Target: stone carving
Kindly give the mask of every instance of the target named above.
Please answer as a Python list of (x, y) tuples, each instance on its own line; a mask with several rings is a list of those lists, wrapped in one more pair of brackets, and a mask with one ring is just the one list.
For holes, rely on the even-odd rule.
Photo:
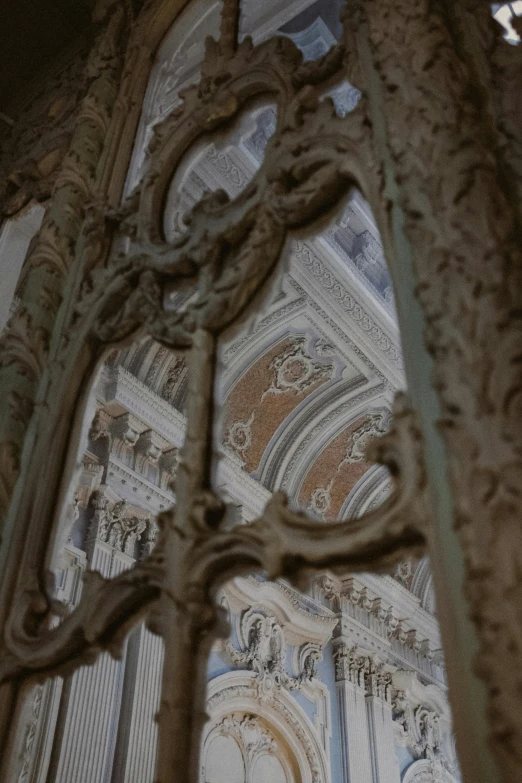
[[(506, 781), (522, 780), (522, 717), (515, 694), (522, 690), (521, 654), (520, 567), (520, 473), (520, 368), (516, 357), (520, 355), (521, 335), (519, 313), (521, 250), (513, 228), (520, 222), (519, 201), (512, 196), (516, 180), (503, 174), (507, 162), (516, 167), (520, 149), (506, 141), (513, 129), (487, 78), (483, 77), (481, 99), (476, 102), (471, 95), (480, 64), (488, 62), (475, 26), (463, 33), (473, 46), (454, 47), (454, 29), (443, 4), (378, 2), (364, 2), (371, 60), (382, 89), (380, 111), (385, 114), (388, 131), (382, 152), (392, 164), (394, 181), (400, 183), (396, 204), (404, 218), (404, 237), (410, 244), (415, 276), (415, 289), (425, 316), (425, 343), (434, 363), (434, 382), (440, 406), (437, 425), (443, 436), (449, 482), (455, 503), (454, 522), (464, 553), (467, 596), (481, 646), (475, 664), (469, 659), (467, 667), (480, 673), (489, 690), (490, 739)], [(487, 741), (483, 739), (462, 748), (464, 772), (468, 765), (470, 778)], [(501, 43), (499, 30), (496, 45), (515, 72), (520, 62), (520, 48)], [(492, 105), (500, 109), (501, 134), (492, 129), (497, 146), (493, 149), (484, 129), (491, 121)], [(479, 16), (479, 30), (494, 38), (494, 24), (483, 9)], [(415, 126), (417, 143), (412, 144), (403, 129)], [(517, 111), (519, 104), (508, 90), (505, 100)], [(421, 51), (424, 68), (412, 66)], [(467, 18), (472, 19), (469, 4), (461, 3)], [(469, 231), (471, 214), (477, 231)], [(464, 703), (469, 698), (463, 691), (459, 698)]]
[[(396, 488), (381, 508), (359, 520), (317, 525), (289, 508), (285, 496), (276, 492), (258, 521), (228, 531), (222, 524), (225, 508), (211, 484), (214, 422), (213, 409), (217, 337), (242, 314), (271, 275), (290, 230), (303, 227), (327, 212), (367, 170), (366, 193), (379, 202), (381, 168), (366, 164), (374, 159), (364, 96), (354, 111), (341, 120), (328, 102), (319, 102), (320, 87), (339, 74), (344, 55), (343, 46), (303, 69), (301, 53), (289, 39), (274, 38), (255, 46), (249, 38), (237, 43), (238, 5), (225, 0), (220, 41), (208, 40), (199, 83), (184, 90), (179, 106), (155, 128), (143, 181), (117, 211), (100, 206), (99, 234), (101, 251), (84, 256), (80, 248), (64, 314), (52, 341), (62, 349), (49, 358), (48, 415), (39, 417), (36, 442), (15, 521), (29, 545), (20, 562), (20, 580), (2, 639), (0, 679), (5, 680), (66, 671), (105, 649), (117, 650), (125, 631), (153, 601), (147, 622), (165, 639), (165, 663), (159, 718), (158, 780), (190, 780), (198, 738), (186, 711), (203, 712), (202, 662), (218, 626), (218, 610), (212, 599), (215, 584), (235, 571), (259, 568), (291, 579), (312, 568), (389, 569), (409, 552), (417, 553), (424, 547), (425, 482), (420, 435), (412, 412), (399, 399), (392, 431), (372, 447), (374, 457), (390, 468)], [(171, 348), (190, 351), (187, 432), (176, 481), (176, 509), (159, 516), (157, 544), (149, 557), (111, 582), (89, 573), (79, 606), (55, 628), (48, 628), (54, 606), (43, 590), (23, 578), (30, 565), (44, 563), (75, 405), (84, 380), (108, 346), (138, 333)], [(161, 230), (166, 192), (183, 154), (202, 134), (219, 130), (238, 115), (248, 101), (268, 91), (278, 106), (278, 126), (258, 174), (233, 202), (218, 192), (201, 200), (189, 213), (190, 230), (181, 240), (168, 244)], [(109, 1), (96, 9), (108, 21), (96, 57), (89, 64), (91, 83), (116, 83), (126, 33), (126, 6)], [(67, 263), (78, 235), (85, 201), (93, 196), (96, 159), (84, 169), (73, 157), (85, 153), (83, 148), (70, 154), (58, 187), (74, 228), (63, 241)], [(274, 369), (274, 394), (307, 387), (333, 370), (308, 359), (296, 344)], [(258, 621), (252, 655), (263, 677), (280, 675), (281, 653)], [(125, 513), (97, 502), (97, 534), (126, 547)], [(61, 281), (53, 290), (55, 309), (47, 311), (44, 322), (50, 328), (64, 292), (57, 264), (46, 265), (37, 247), (30, 271)], [(85, 130), (95, 149), (102, 146), (112, 103), (100, 97), (102, 115)], [(170, 311), (164, 308), (165, 287), (195, 285), (183, 307)], [(141, 433), (124, 422), (126, 439), (135, 442)], [(40, 487), (39, 466), (49, 461), (48, 480)], [(304, 676), (314, 675), (314, 659), (308, 657)], [(48, 214), (63, 218), (58, 198)], [(379, 674), (369, 671), (379, 689)], [(52, 439), (52, 460), (46, 457)]]
[(299, 689), (303, 684), (311, 682), (316, 676), (318, 663), (322, 658), (322, 652), (316, 644), (304, 644), (299, 655), (300, 670), (296, 678), (286, 673), (285, 664), (286, 645), (283, 628), (274, 616), (264, 614), (257, 610), (253, 609), (246, 612), (242, 620), (242, 634), (247, 643), (246, 650), (238, 650), (228, 641), (225, 646), (227, 654), (234, 665), (246, 668), (256, 673), (260, 698), (265, 699), (273, 698), (274, 691), (284, 686), (290, 690)]
[(244, 652), (235, 650), (231, 644), (227, 642), (226, 649), (234, 665), (244, 666), (256, 672), (264, 691), (269, 692), (272, 688), (281, 686), (287, 676), (284, 670), (283, 656), (285, 645), (282, 627), (273, 616), (267, 616), (257, 612), (249, 614), (243, 622), (245, 637), (248, 643), (248, 647)]
[(337, 648), (334, 654), (335, 658), (335, 671), (336, 681), (347, 681), (361, 688), (369, 696), (375, 696), (391, 704), (392, 690), (392, 674), (387, 671), (382, 663), (376, 663), (372, 657), (359, 654), (356, 647), (349, 647), (343, 642)]
[(276, 752), (278, 747), (276, 742), (268, 730), (256, 716), (248, 715), (234, 714), (223, 718), (218, 726), (218, 730), (221, 734), (234, 736), (240, 741), (240, 745), (245, 749), (248, 762), (252, 768), (256, 756), (261, 752)]
[(280, 355), (275, 357), (270, 364), (270, 368), (273, 372), (272, 384), (263, 393), (261, 401), (269, 394), (278, 394), (292, 391), (298, 393), (304, 392), (311, 386), (321, 380), (331, 380), (334, 370), (334, 365), (324, 365), (314, 361), (305, 351), (305, 337), (293, 337), (290, 346)]
[(129, 516), (126, 501), (118, 501), (110, 509), (108, 499), (101, 491), (93, 493), (91, 500), (94, 511), (93, 519), (89, 531), (89, 536), (103, 541), (116, 549), (129, 555), (134, 556), (136, 544), (147, 527), (147, 520)]
[[(112, 166), (119, 151), (116, 135), (103, 147), (117, 91), (128, 29), (127, 4), (97, 3), (96, 18), (105, 22), (88, 65), (88, 91), (42, 233), (42, 243), (31, 256), (23, 297), (32, 319), (20, 354), (12, 331), (2, 340), (11, 372), (3, 373), (2, 398), (34, 398), (49, 343), (62, 348), (48, 357), (49, 385), (35, 422), (35, 445), (13, 516), (27, 551), (20, 551), (20, 575), (2, 643), (2, 676), (18, 678), (70, 666), (107, 644), (107, 633), (163, 593), (156, 626), (165, 632), (168, 664), (177, 675), (186, 668), (169, 629), (181, 624), (187, 639), (187, 683), (198, 683), (194, 660), (213, 626), (209, 586), (219, 568), (268, 566), (271, 573), (293, 575), (303, 566), (391, 567), (399, 553), (422, 546), (418, 520), (424, 519), (422, 453), (410, 416), (406, 453), (395, 444), (388, 458), (400, 487), (387, 505), (344, 535), (339, 526), (322, 526), (319, 534), (277, 496), (259, 522), (228, 538), (219, 531), (220, 503), (209, 487), (210, 401), (205, 375), (210, 375), (216, 353), (201, 346), (239, 316), (271, 273), (289, 229), (321, 216), (355, 180), (361, 180), (379, 218), (387, 251), (410, 242), (416, 275), (416, 291), (426, 317), (425, 341), (434, 361), (441, 413), (439, 424), (447, 450), (457, 529), (466, 555), (467, 591), (481, 641), (479, 669), (490, 690), (493, 742), (507, 781), (520, 781), (522, 724), (516, 695), (520, 692), (520, 428), (520, 284), (519, 209), (508, 173), (519, 165), (514, 87), (520, 57), (502, 50), (503, 67), (494, 83), (509, 82), (506, 103), (499, 105), (484, 76), (484, 56), (478, 68), (460, 29), (452, 29), (455, 16), (444, 2), (380, 0), (350, 3), (343, 44), (306, 68), (290, 41), (272, 40), (254, 47), (249, 38), (237, 46), (238, 6), (225, 0), (221, 40), (208, 42), (201, 82), (185, 91), (178, 107), (155, 133), (143, 184), (119, 213), (104, 210), (109, 232), (121, 231), (132, 246), (127, 257), (95, 257), (78, 295), (76, 275), (87, 257), (75, 258), (74, 280), (65, 288), (86, 204), (96, 191), (115, 200)], [(91, 581), (77, 610), (57, 628), (48, 632), (48, 600), (40, 587), (27, 595), (27, 572), (42, 566), (51, 533), (58, 483), (78, 389), (108, 342), (122, 339), (143, 329), (171, 347), (192, 348), (197, 378), (190, 391), (204, 403), (194, 404), (180, 478), (177, 514), (164, 517), (166, 569), (158, 558), (109, 584)], [(261, 89), (276, 97), (279, 127), (261, 176), (231, 204), (219, 195), (204, 200), (191, 212), (191, 235), (175, 247), (161, 244), (158, 209), (174, 167), (198, 134), (218, 129)], [(196, 691), (165, 676), (158, 780), (174, 775), (189, 780), (188, 759), (194, 756), (181, 704), (197, 704)], [(342, 63), (352, 83), (369, 92), (346, 119), (333, 118), (326, 103), (318, 107), (314, 88), (339, 73)], [(9, 475), (2, 485), (2, 508), (7, 508), (16, 477), (27, 419), (23, 427), (7, 422), (0, 450)], [(199, 280), (199, 294), (185, 310), (167, 317), (162, 309), (163, 285), (193, 276)], [(136, 52), (157, 8), (147, 2), (129, 49), (119, 111), (127, 111)], [(69, 318), (49, 334), (64, 294)], [(109, 161), (100, 183), (94, 181), (102, 151)], [(172, 572), (191, 585), (180, 596)], [(390, 236), (389, 224), (404, 226), (404, 234)], [(355, 37), (364, 54), (358, 63)], [(57, 224), (58, 244), (49, 241)], [(48, 486), (36, 493), (36, 479)], [(39, 473), (48, 460), (44, 483)], [(245, 87), (246, 75), (257, 74)], [(365, 111), (372, 100), (371, 120)]]
[(166, 489), (172, 489), (177, 473), (179, 462), (179, 453), (178, 449), (174, 448), (169, 450), (164, 451), (161, 456), (159, 461), (161, 472), (161, 486)]
[(299, 657), (300, 659), (301, 671), (296, 679), (299, 686), (306, 682), (310, 683), (317, 677), (317, 668), (318, 664), (323, 658), (323, 654), (320, 648), (314, 644), (310, 643), (305, 645), (301, 648)]
[(252, 436), (251, 427), (255, 418), (255, 410), (253, 410), (247, 420), (243, 421), (235, 421), (228, 429), (225, 440), (225, 445), (229, 446), (240, 458), (244, 463), (246, 452), (252, 444)]
[(442, 738), (440, 728), (440, 716), (433, 710), (421, 705), (413, 709), (405, 691), (398, 690), (393, 700), (393, 717), (402, 727), (408, 738), (408, 743), (414, 758), (418, 759), (422, 758), (447, 764), (442, 752)]
[(34, 690), (32, 702), (32, 714), (30, 722), (26, 729), (24, 748), (22, 759), (22, 765), (17, 783), (26, 783), (32, 756), (33, 747), (39, 718), (41, 711), (44, 687), (43, 685), (37, 685)]
[(181, 376), (182, 372), (185, 367), (185, 361), (182, 356), (175, 357), (174, 363), (170, 365), (167, 371), (166, 377), (161, 388), (160, 394), (168, 403), (173, 403), (174, 395), (176, 387)]
[(145, 378), (145, 384), (151, 386), (151, 388), (155, 380), (161, 365), (167, 356), (169, 351), (164, 347), (160, 347), (156, 352), (152, 362)]
[(109, 426), (112, 420), (105, 411), (98, 409), (94, 417), (88, 434), (91, 441), (104, 440), (110, 440), (111, 436)]
[(334, 482), (334, 478), (332, 478), (326, 487), (318, 487), (312, 491), (310, 501), (309, 509), (319, 516), (324, 519), (330, 509), (331, 503), (331, 490)]
[[(279, 692), (276, 692), (270, 704), (271, 708), (277, 711), (291, 729), (300, 744), (304, 750), (311, 774), (312, 783), (325, 783), (326, 777), (323, 773), (317, 751), (311, 739), (310, 732), (305, 729), (302, 722), (296, 715), (294, 710), (290, 709), (280, 696)], [(248, 685), (243, 684), (230, 686), (210, 698), (207, 705), (207, 709), (210, 714), (221, 704), (226, 701), (228, 703), (236, 697), (249, 698), (255, 703), (258, 699), (258, 691), (254, 684)]]
[(391, 340), (365, 310), (346, 289), (335, 275), (325, 267), (324, 263), (309, 244), (296, 240), (294, 244), (294, 254), (311, 272), (320, 283), (338, 302), (342, 309), (349, 313), (359, 326), (377, 346), (398, 368), (403, 369), (403, 363), (399, 348)]
[(415, 721), (417, 730), (420, 738), (414, 747), (415, 752), (418, 756), (432, 760), (439, 757), (441, 753), (441, 743), (439, 721), (439, 716), (432, 711), (419, 707), (415, 713)]
[(372, 414), (366, 418), (363, 424), (352, 433), (351, 440), (344, 457), (340, 464), (339, 469), (345, 464), (357, 463), (367, 459), (366, 452), (368, 445), (373, 438), (383, 435), (386, 431), (381, 414)]
[(409, 589), (412, 581), (414, 570), (413, 562), (410, 560), (408, 560), (403, 563), (398, 564), (395, 570), (393, 575), (396, 580), (400, 582), (403, 586)]

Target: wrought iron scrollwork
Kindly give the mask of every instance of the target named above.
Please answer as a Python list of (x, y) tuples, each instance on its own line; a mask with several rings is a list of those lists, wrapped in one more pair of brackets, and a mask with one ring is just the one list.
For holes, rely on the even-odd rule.
[[(182, 105), (156, 128), (143, 181), (118, 212), (94, 204), (83, 231), (83, 273), (76, 279), (77, 302), (67, 315), (69, 328), (64, 339), (61, 364), (51, 372), (51, 382), (77, 390), (109, 344), (147, 334), (168, 347), (188, 350), (190, 365), (186, 438), (176, 479), (176, 508), (160, 516), (160, 533), (155, 550), (145, 561), (110, 582), (90, 573), (79, 606), (51, 630), (48, 619), (56, 608), (39, 586), (29, 591), (19, 584), (4, 638), (0, 677), (3, 681), (63, 672), (92, 661), (103, 648), (115, 652), (128, 627), (147, 612), (149, 627), (163, 636), (166, 651), (159, 722), (158, 782), (193, 780), (197, 765), (199, 730), (204, 719), (205, 657), (219, 628), (220, 616), (212, 594), (230, 576), (258, 569), (297, 580), (313, 569), (383, 570), (424, 545), (425, 480), (419, 432), (403, 398), (398, 399), (392, 431), (372, 445), (373, 458), (390, 468), (396, 489), (381, 508), (357, 520), (324, 524), (310, 521), (304, 514), (291, 510), (284, 495), (276, 492), (258, 521), (232, 529), (222, 527), (225, 508), (212, 485), (216, 345), (220, 334), (242, 314), (271, 276), (289, 231), (306, 226), (336, 205), (354, 183), (367, 193), (378, 187), (364, 100), (344, 119), (336, 116), (330, 101), (319, 102), (321, 84), (343, 69), (343, 58), (353, 56), (340, 45), (315, 64), (303, 64), (299, 49), (287, 38), (273, 38), (254, 47), (250, 39), (237, 43), (238, 4), (225, 0), (220, 41), (208, 40), (201, 81), (184, 92)], [(165, 239), (162, 229), (164, 201), (176, 167), (199, 135), (217, 130), (242, 112), (250, 99), (268, 94), (277, 105), (277, 128), (266, 149), (264, 162), (248, 187), (233, 201), (216, 193), (196, 205), (189, 216), (190, 232), (172, 244)], [(169, 311), (165, 306), (166, 286), (192, 285), (192, 296), (182, 311)], [(67, 449), (68, 429), (57, 426), (56, 454), (61, 465)], [(49, 499), (42, 510), (28, 503), (27, 514), (53, 514)], [(78, 396), (71, 391), (64, 416), (72, 417)]]

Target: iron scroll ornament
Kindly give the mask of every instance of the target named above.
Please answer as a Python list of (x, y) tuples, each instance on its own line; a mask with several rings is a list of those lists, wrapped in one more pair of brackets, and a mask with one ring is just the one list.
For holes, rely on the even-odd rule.
[[(176, 507), (158, 518), (160, 532), (155, 549), (145, 561), (111, 581), (89, 573), (79, 606), (54, 629), (48, 625), (57, 605), (48, 598), (41, 578), (27, 585), (27, 570), (22, 563), (0, 657), (0, 680), (4, 682), (71, 671), (106, 649), (116, 654), (128, 628), (146, 613), (150, 629), (164, 636), (165, 656), (159, 724), (157, 782), (196, 780), (200, 730), (205, 717), (205, 660), (221, 619), (212, 594), (228, 577), (261, 568), (272, 578), (299, 579), (311, 569), (386, 570), (408, 553), (423, 549), (426, 487), (419, 432), (403, 398), (398, 399), (394, 424), (389, 434), (373, 445), (373, 458), (390, 468), (396, 489), (380, 509), (353, 522), (317, 523), (290, 509), (284, 496), (276, 492), (258, 521), (230, 530), (222, 527), (225, 507), (212, 485), (216, 353), (218, 336), (248, 308), (272, 275), (289, 231), (307, 226), (336, 205), (354, 183), (368, 195), (378, 191), (379, 175), (373, 161), (365, 100), (347, 118), (337, 118), (331, 101), (320, 101), (321, 89), (344, 68), (349, 57), (342, 44), (314, 63), (303, 64), (299, 49), (287, 38), (272, 38), (255, 47), (248, 38), (237, 46), (238, 3), (224, 2), (221, 41), (208, 40), (201, 81), (181, 94), (182, 104), (156, 129), (143, 181), (117, 213), (95, 204), (83, 228), (73, 307), (67, 312), (59, 362), (49, 368), (49, 389), (71, 389), (66, 405), (47, 424), (58, 466), (66, 461), (69, 429), (85, 378), (90, 376), (109, 345), (148, 335), (168, 347), (189, 351), (190, 368), (186, 435), (176, 482)], [(190, 215), (190, 232), (173, 244), (165, 239), (162, 226), (165, 199), (173, 174), (185, 154), (201, 135), (215, 132), (237, 117), (251, 99), (267, 95), (277, 104), (277, 128), (266, 149), (264, 162), (249, 186), (232, 202), (219, 192), (198, 203)], [(43, 562), (61, 477), (56, 470), (53, 482), (20, 505), (34, 531), (42, 530), (42, 517), (47, 518), (47, 539), (31, 535), (24, 562)], [(165, 289), (182, 285), (193, 290), (185, 307), (174, 311), (165, 308)], [(33, 476), (41, 465), (43, 437), (32, 459)]]

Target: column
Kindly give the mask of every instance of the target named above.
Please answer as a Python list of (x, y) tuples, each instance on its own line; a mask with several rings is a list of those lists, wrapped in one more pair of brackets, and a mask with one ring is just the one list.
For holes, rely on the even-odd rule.
[(342, 640), (335, 650), (335, 665), (336, 687), (339, 710), (341, 746), (342, 772), (342, 783), (373, 783), (370, 750), (370, 745), (366, 712), (364, 677), (358, 666), (358, 658), (355, 648), (351, 648)]

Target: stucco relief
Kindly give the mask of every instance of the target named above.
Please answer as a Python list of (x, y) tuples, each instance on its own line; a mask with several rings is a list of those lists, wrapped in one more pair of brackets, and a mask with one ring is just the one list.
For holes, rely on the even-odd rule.
[(352, 489), (368, 470), (370, 466), (365, 455), (366, 449), (371, 440), (385, 432), (387, 416), (382, 413), (374, 413), (361, 416), (323, 448), (304, 478), (298, 497), (299, 505), (310, 509), (323, 519), (331, 519), (339, 516), (341, 508)]
[[(466, 591), (480, 644), (475, 667), (489, 689), (490, 737), (507, 781), (522, 779), (522, 724), (515, 696), (522, 688), (520, 626), (519, 530), (520, 504), (519, 477), (520, 473), (520, 368), (514, 357), (520, 354), (521, 335), (519, 313), (521, 259), (517, 237), (520, 214), (518, 199), (513, 198), (515, 179), (505, 179), (505, 165), (517, 165), (518, 147), (507, 143), (504, 134), (511, 122), (486, 76), (479, 101), (472, 98), (480, 63), (485, 63), (484, 42), (493, 39), (513, 72), (519, 67), (520, 49), (500, 40), (500, 32), (484, 7), (478, 18), (486, 38), (472, 43), (462, 26), (459, 30), (461, 48), (455, 47), (454, 29), (444, 5), (364, 2), (373, 63), (382, 88), (382, 111), (386, 114), (387, 151), (401, 188), (399, 197), (405, 216), (405, 233), (411, 244), (417, 292), (426, 319), (425, 342), (434, 360), (435, 384), (441, 409), (439, 420), (455, 504), (454, 523), (465, 557)], [(418, 144), (412, 145), (404, 133), (405, 123), (416, 123)], [(486, 130), (492, 121), (496, 140), (493, 146)], [(439, 161), (426, 177), (423, 168), (434, 160)], [(501, 111), (491, 121), (492, 105)], [(402, 90), (407, 81), (416, 86)]]
[(316, 340), (302, 336), (288, 336), (278, 341), (277, 345), (265, 352), (237, 382), (227, 398), (224, 426), (224, 441), (242, 460), (247, 471), (252, 472), (256, 469), (272, 436), (293, 410), (319, 388), (334, 378), (337, 363), (332, 362), (330, 356), (313, 357), (310, 353)]
[[(303, 567), (389, 567), (408, 550), (418, 553), (424, 540), (426, 477), (422, 460), (422, 440), (414, 415), (403, 406), (396, 411), (396, 429), (380, 445), (381, 460), (393, 468), (397, 489), (384, 509), (346, 531), (335, 525), (316, 526), (290, 510), (283, 495), (273, 497), (259, 521), (232, 534), (220, 527), (225, 507), (210, 483), (212, 452), (212, 405), (217, 336), (240, 314), (271, 274), (289, 230), (310, 222), (330, 208), (353, 181), (367, 176), (366, 187), (379, 205), (382, 194), (381, 169), (366, 135), (370, 125), (364, 99), (345, 125), (325, 103), (318, 106), (313, 87), (336, 74), (346, 52), (337, 46), (312, 68), (303, 68), (297, 48), (279, 39), (255, 48), (249, 39), (237, 46), (237, 7), (226, 2), (220, 41), (208, 41), (201, 86), (183, 93), (183, 103), (155, 133), (147, 174), (141, 187), (117, 214), (99, 204), (99, 232), (85, 231), (86, 244), (115, 237), (132, 248), (127, 257), (85, 252), (85, 276), (66, 308), (68, 317), (56, 327), (54, 343), (64, 348), (59, 362), (51, 355), (48, 396), (63, 402), (35, 421), (39, 436), (27, 476), (34, 476), (56, 432), (47, 481), (25, 487), (15, 518), (29, 546), (20, 563), (40, 568), (52, 529), (53, 504), (67, 455), (66, 442), (82, 381), (108, 345), (144, 331), (171, 347), (190, 349), (193, 370), (186, 442), (176, 488), (179, 496), (176, 512), (161, 515), (157, 551), (144, 566), (109, 584), (91, 574), (79, 609), (50, 632), (47, 624), (53, 606), (35, 578), (16, 593), (5, 639), (4, 678), (19, 679), (35, 672), (59, 671), (112, 642), (104, 635), (159, 597), (161, 606), (152, 619), (166, 639), (167, 662), (161, 711), (159, 779), (175, 773), (188, 780), (194, 740), (183, 705), (198, 703), (198, 660), (217, 622), (208, 585), (233, 563), (296, 576)], [(517, 612), (501, 614), (504, 645), (500, 656), (492, 641), (491, 620), (500, 606), (514, 607), (518, 584), (512, 542), (517, 540), (515, 430), (517, 333), (507, 328), (517, 281), (517, 252), (507, 244), (513, 227), (497, 219), (507, 206), (494, 155), (489, 156), (475, 105), (467, 100), (470, 84), (438, 6), (416, 7), (367, 0), (370, 48), (385, 86), (391, 163), (397, 163), (411, 199), (403, 198), (406, 230), (418, 251), (419, 294), (427, 313), (429, 346), (438, 362), (438, 386), (446, 417), (444, 435), (453, 448), (453, 485), (462, 490), (457, 517), (468, 559), (472, 601), (483, 639), (482, 666), (489, 678), (497, 723), (495, 739), (506, 768), (518, 775), (516, 737), (520, 730), (511, 682), (517, 649)], [(192, 210), (193, 228), (182, 246), (166, 246), (158, 228), (168, 179), (180, 155), (202, 131), (216, 129), (235, 117), (244, 101), (268, 85), (286, 112), (263, 177), (231, 204), (220, 193)], [(114, 100), (95, 93), (102, 106), (93, 115), (87, 102), (81, 124), (97, 153), (86, 162), (83, 148), (72, 150), (58, 187), (73, 218), (73, 230), (55, 232), (49, 219), (30, 268), (44, 267), (47, 281), (67, 275), (86, 200), (93, 195), (95, 174)], [(124, 7), (109, 3), (96, 8), (109, 21), (96, 56), (89, 66), (93, 81), (117, 85), (127, 24)], [(33, 338), (42, 327), (46, 339), (64, 293), (61, 283), (42, 290), (32, 304), (46, 315), (30, 324)], [(164, 285), (190, 275), (197, 279), (196, 296), (182, 312), (164, 312)], [(430, 182), (429, 167), (417, 165), (418, 147), (433, 158), (462, 162), (454, 182)], [(404, 117), (418, 118), (418, 99), (427, 101), (428, 134), (419, 129), (420, 143), (404, 150)], [(420, 90), (400, 91), (396, 76), (417, 60), (419, 39), (429, 44), (422, 50), (425, 68), (411, 70), (422, 81)], [(479, 385), (476, 374), (483, 356), (482, 329), (500, 366), (486, 369)], [(434, 104), (447, 122), (453, 108), (467, 111), (450, 121), (458, 128), (430, 124)], [(439, 219), (451, 253), (433, 247), (432, 228)], [(465, 262), (480, 262), (481, 274), (472, 275), (459, 254), (473, 238), (477, 244)], [(485, 463), (478, 472), (465, 472), (470, 442)], [(492, 551), (494, 561), (510, 566), (496, 571), (494, 581), (480, 557)], [(242, 92), (238, 85), (250, 67), (265, 75)], [(478, 398), (485, 425), (477, 434), (469, 414)], [(462, 291), (484, 306), (463, 318)], [(459, 340), (446, 336), (441, 313), (448, 308)], [(503, 464), (493, 464), (488, 456), (492, 438), (499, 446)], [(470, 144), (453, 149), (462, 127), (469, 133)], [(498, 381), (490, 398), (503, 400), (504, 408), (488, 404), (492, 376)], [(430, 276), (435, 265), (444, 282), (435, 292)], [(436, 219), (418, 212), (433, 197)], [(509, 249), (502, 260), (491, 249), (501, 242)], [(116, 621), (105, 600), (116, 592)], [(508, 522), (500, 527), (490, 525), (502, 511)], [(507, 262), (509, 286), (498, 285)], [(344, 63), (352, 73), (354, 53), (348, 52)], [(467, 344), (477, 347), (476, 358), (466, 356)], [(29, 367), (33, 349), (31, 344), (22, 359)], [(16, 434), (15, 453), (23, 438), (23, 428)], [(507, 308), (500, 314), (491, 304), (493, 300)], [(25, 385), (23, 372), (17, 374), (17, 388)], [(332, 143), (330, 131), (334, 126), (340, 135)], [(472, 401), (463, 413), (461, 400)]]
[(304, 711), (284, 689), (275, 693), (273, 701), (261, 702), (251, 674), (247, 672), (234, 672), (217, 677), (209, 683), (207, 709), (210, 719), (203, 736), (203, 748), (208, 747), (208, 740), (211, 736), (215, 726), (219, 726), (223, 718), (227, 718), (235, 713), (253, 716), (273, 736), (277, 734), (277, 743), (280, 756), (288, 771), (288, 780), (292, 780), (289, 770), (297, 771), (299, 783), (327, 783), (329, 775), (325, 754), (314, 729)]
[(92, 496), (91, 501), (94, 512), (88, 535), (88, 538), (95, 538), (106, 543), (110, 546), (131, 556), (135, 557), (136, 546), (142, 535), (152, 524), (151, 520), (147, 517), (132, 515), (132, 510), (128, 508), (127, 503), (123, 501), (116, 502), (110, 509), (108, 499), (102, 492), (98, 491)]
[(228, 641), (225, 646), (226, 654), (234, 665), (243, 667), (255, 672), (260, 699), (265, 700), (273, 698), (275, 690), (285, 687), (290, 690), (300, 689), (303, 685), (312, 683), (316, 675), (318, 662), (322, 659), (321, 645), (308, 642), (301, 646), (299, 658), (299, 670), (295, 677), (286, 671), (285, 663), (287, 644), (283, 627), (274, 616), (253, 607), (245, 613), (241, 621), (242, 636), (246, 643), (246, 649), (238, 650)]

